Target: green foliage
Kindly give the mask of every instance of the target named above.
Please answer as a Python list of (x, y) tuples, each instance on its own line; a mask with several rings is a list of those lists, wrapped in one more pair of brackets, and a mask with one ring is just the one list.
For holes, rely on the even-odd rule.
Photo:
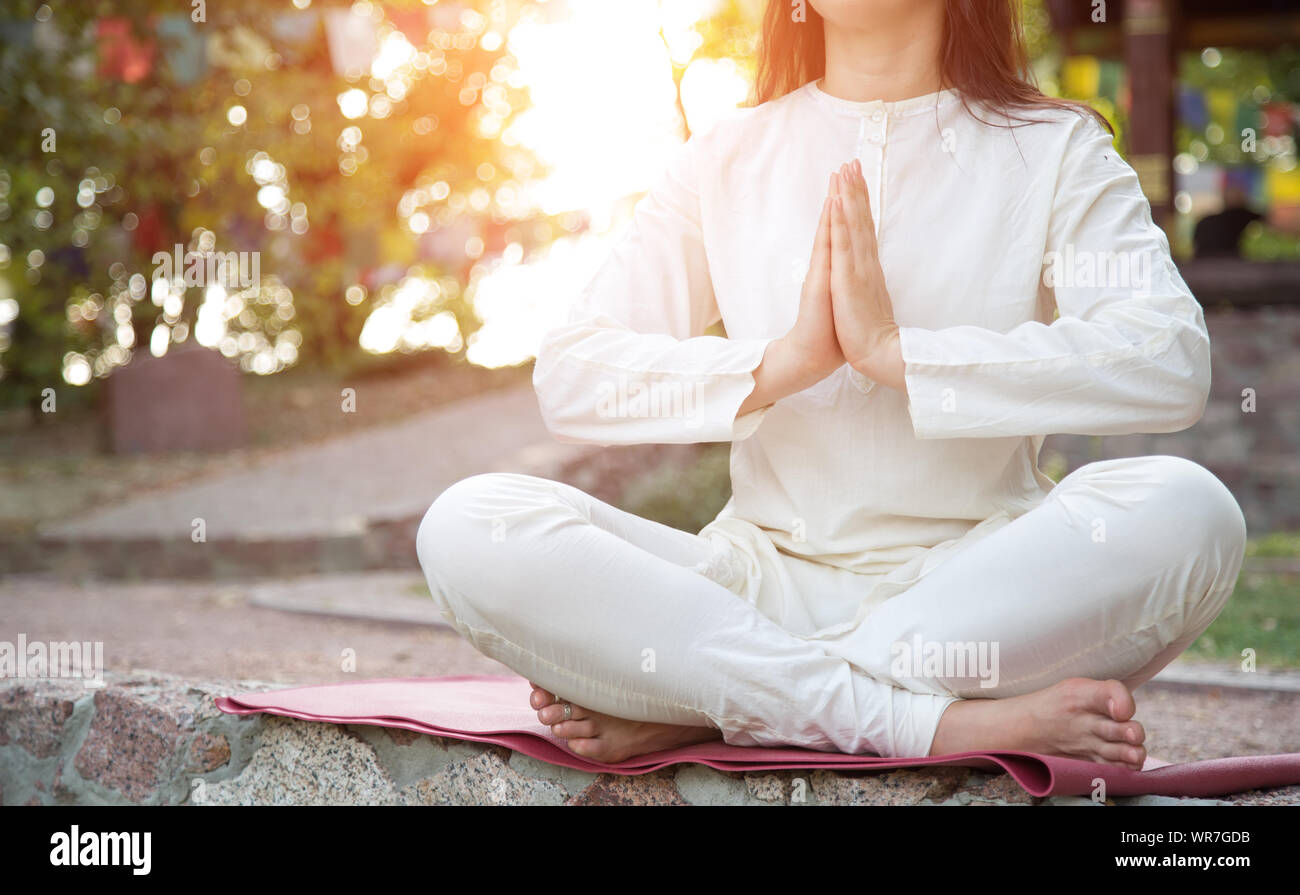
[(629, 484), (619, 500), (620, 508), (639, 516), (695, 534), (715, 518), (731, 495), (729, 464), (730, 443), (703, 444), (696, 460), (683, 468), (671, 462), (649, 472)]
[[(1220, 615), (1189, 650), (1189, 657), (1220, 661), (1240, 662), (1242, 649), (1254, 649), (1259, 667), (1300, 667), (1300, 613), (1297, 609), (1296, 595), (1300, 590), (1300, 576), (1292, 572), (1255, 571), (1248, 566), (1240, 575), (1231, 598)], [(1248, 539), (1246, 553), (1247, 558), (1287, 559), (1300, 558), (1300, 531), (1278, 531)]]
[(1300, 532), (1291, 532), (1279, 531), (1270, 533), (1261, 537), (1249, 539), (1247, 546), (1246, 555), (1252, 557), (1282, 557), (1286, 558), (1293, 557), (1300, 558)]
[[(302, 44), (276, 36), (276, 17), (300, 15), (291, 4), (238, 0), (206, 3), (206, 20), (191, 26), (221, 50), (197, 83), (180, 84), (154, 26), (162, 15), (189, 17), (191, 4), (174, 0), (50, 4), (51, 19), (38, 23), (38, 2), (11, 3), (0, 14), (0, 130), (6, 135), (0, 172), (0, 300), (16, 299), (19, 314), (0, 343), (4, 404), (32, 403), (46, 386), (64, 389), (65, 354), (77, 352), (99, 377), (147, 346), (156, 327), (167, 326), (174, 342), (193, 337), (204, 287), (179, 287), (180, 307), (152, 296), (153, 252), (184, 248), (259, 252), (262, 283), (227, 311), (225, 351), (249, 371), (272, 372), (297, 361), (337, 367), (357, 352), (361, 325), (376, 305), (389, 300), (393, 282), (411, 272), (437, 279), (436, 299), (416, 311), (417, 318), (451, 310), (465, 337), (478, 325), (468, 299), (475, 258), (420, 261), (409, 217), (425, 213), (431, 226), (472, 220), (488, 257), (513, 241), (526, 249), (551, 240), (554, 222), (521, 205), (495, 201), (544, 171), (524, 148), (499, 137), (527, 101), (503, 45), (481, 40), (488, 30), (504, 35), (512, 22), (472, 16), (454, 32), (436, 30), (416, 48), (428, 63), (385, 80), (340, 76), (333, 71), (320, 19)], [(129, 20), (135, 40), (158, 45), (149, 75), (133, 83), (100, 74), (96, 22), (112, 16)], [(268, 180), (253, 176), (258, 161), (287, 195), (278, 212), (258, 199)], [(351, 88), (365, 93), (370, 115), (345, 119), (337, 97)], [(492, 3), (494, 15), (527, 16), (531, 3)], [(349, 3), (316, 0), (309, 12), (349, 8)], [(397, 1), (384, 9), (427, 10), (418, 0)]]
[(1188, 650), (1187, 658), (1213, 661), (1242, 662), (1242, 650), (1253, 649), (1258, 668), (1292, 668), (1300, 666), (1300, 614), (1296, 610), (1296, 594), (1299, 583), (1296, 575), (1255, 573), (1247, 571), (1242, 574), (1232, 596), (1219, 616)]

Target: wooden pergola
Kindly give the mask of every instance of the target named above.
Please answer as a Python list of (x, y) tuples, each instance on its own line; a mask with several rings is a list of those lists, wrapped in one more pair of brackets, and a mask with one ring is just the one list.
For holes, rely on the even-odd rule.
[[(1178, 53), (1228, 47), (1266, 51), (1288, 44), (1300, 44), (1300, 3), (1295, 0), (1045, 0), (1050, 19), (1067, 55), (1085, 55), (1122, 60), (1127, 70), (1130, 94), (1127, 158), (1138, 174), (1157, 223), (1167, 228), (1174, 214), (1173, 172), (1175, 105)], [(1203, 304), (1251, 304), (1295, 301), (1300, 292), (1300, 264), (1291, 262), (1257, 263), (1218, 259), (1184, 262), (1179, 267)]]

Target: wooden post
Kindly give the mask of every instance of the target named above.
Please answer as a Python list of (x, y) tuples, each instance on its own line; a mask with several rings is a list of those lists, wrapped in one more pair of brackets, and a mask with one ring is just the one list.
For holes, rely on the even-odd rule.
[(1173, 90), (1176, 62), (1171, 24), (1172, 0), (1127, 0), (1124, 15), (1125, 56), (1129, 79), (1131, 101), (1128, 135), (1128, 160), (1138, 174), (1145, 194), (1150, 202), (1155, 222), (1167, 230), (1173, 214), (1172, 166), (1173, 134)]

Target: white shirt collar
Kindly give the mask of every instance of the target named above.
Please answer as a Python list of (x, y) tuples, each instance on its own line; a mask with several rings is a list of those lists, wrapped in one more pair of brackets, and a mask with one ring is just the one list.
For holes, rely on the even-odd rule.
[(833, 96), (822, 90), (818, 83), (819, 78), (808, 82), (799, 89), (810, 100), (833, 112), (846, 115), (859, 116), (879, 110), (883, 111), (891, 118), (901, 117), (928, 111), (960, 99), (960, 95), (955, 90), (945, 89), (924, 95), (891, 102), (883, 102), (878, 100), (864, 101), (853, 101)]

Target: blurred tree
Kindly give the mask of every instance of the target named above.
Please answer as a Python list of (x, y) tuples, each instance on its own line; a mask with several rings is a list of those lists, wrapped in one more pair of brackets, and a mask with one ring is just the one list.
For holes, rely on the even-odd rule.
[(763, 0), (713, 0), (712, 9), (687, 29), (677, 31), (666, 13), (677, 5), (660, 1), (660, 37), (669, 53), (677, 107), (684, 139), (691, 137), (691, 129), (683, 99), (683, 80), (690, 65), (701, 60), (730, 60), (735, 62), (747, 80), (752, 82), (762, 15)]
[[(548, 242), (560, 226), (523, 202), (522, 183), (544, 172), (524, 147), (503, 135), (527, 99), (503, 40), (513, 23), (533, 15), (529, 0), (510, 0), (429, 7), (416, 0), (266, 4), (255, 0), (196, 3), (162, 0), (47, 5), (19, 0), (0, 9), (0, 127), (6, 135), (0, 180), (0, 403), (35, 405), (45, 388), (92, 382), (141, 351), (196, 337), (260, 374), (298, 363), (343, 365), (356, 355), (363, 324), (375, 308), (402, 300), (401, 318), (417, 322), (449, 313), (456, 326), (387, 335), (377, 341), (388, 350), (415, 350), (435, 344), (457, 351), (476, 324), (466, 292), (478, 264), (514, 242), (525, 249)], [(258, 253), (259, 284), (222, 290), (182, 282), (154, 284), (155, 252), (173, 253), (179, 243), (185, 250)], [(378, 52), (375, 64), (339, 72), (340, 54), (370, 32)], [(350, 40), (331, 46), (327, 27), (347, 23)], [(407, 277), (426, 279), (432, 286), (397, 294)]]

